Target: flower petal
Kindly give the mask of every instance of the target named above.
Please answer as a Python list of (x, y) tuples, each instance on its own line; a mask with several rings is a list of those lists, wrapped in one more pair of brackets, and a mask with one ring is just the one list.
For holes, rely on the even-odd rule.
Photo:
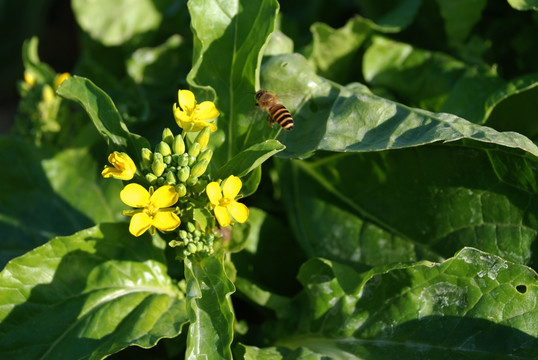
[(178, 201), (179, 195), (175, 187), (170, 185), (165, 185), (158, 188), (151, 196), (150, 200), (152, 204), (158, 208), (162, 208), (169, 207), (173, 205)]
[(109, 155), (108, 159), (109, 163), (113, 165), (114, 169), (106, 165), (105, 168), (102, 172), (102, 176), (106, 178), (112, 177), (117, 179), (124, 180), (129, 180), (133, 178), (136, 171), (136, 167), (133, 161), (126, 153), (115, 151)]
[(217, 182), (210, 182), (206, 187), (206, 193), (212, 205), (215, 206), (219, 204), (220, 199), (222, 199), (222, 194), (220, 186)]
[(244, 223), (247, 219), (249, 215), (249, 210), (247, 206), (234, 200), (227, 207), (227, 208), (231, 215), (236, 221), (240, 223)]
[(197, 106), (197, 114), (199, 119), (204, 120), (212, 119), (217, 118), (220, 114), (216, 107), (214, 103), (210, 101), (205, 101), (203, 102)]
[(196, 105), (196, 102), (194, 94), (191, 91), (187, 90), (179, 90), (178, 93), (178, 99), (179, 105), (182, 109), (188, 113), (191, 113), (194, 109)]
[(224, 179), (223, 188), (223, 197), (231, 200), (235, 199), (235, 198), (239, 192), (242, 186), (242, 183), (239, 177), (232, 175), (230, 175), (225, 181)]
[(150, 199), (150, 195), (148, 191), (142, 186), (138, 184), (134, 183), (130, 183), (124, 187), (124, 188), (120, 193), (120, 198), (126, 205), (137, 208), (143, 208), (148, 204)]
[(222, 206), (216, 206), (214, 210), (214, 213), (221, 227), (223, 227), (228, 226), (231, 222), (231, 221), (230, 217), (226, 208)]
[(180, 218), (172, 211), (160, 211), (154, 216), (153, 220), (152, 225), (158, 229), (162, 231), (171, 231), (177, 228), (181, 223)]
[(150, 217), (145, 213), (144, 212), (140, 212), (140, 213), (135, 214), (132, 218), (130, 222), (129, 230), (131, 234), (137, 237), (141, 235), (150, 228), (152, 222)]

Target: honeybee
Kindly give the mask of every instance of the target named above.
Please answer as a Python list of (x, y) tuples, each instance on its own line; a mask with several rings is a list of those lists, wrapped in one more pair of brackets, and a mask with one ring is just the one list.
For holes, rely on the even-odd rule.
[(284, 105), (280, 103), (280, 102), (276, 95), (264, 89), (259, 89), (256, 93), (255, 97), (257, 102), (256, 106), (258, 106), (263, 110), (269, 113), (268, 121), (271, 127), (276, 121), (280, 126), (286, 130), (293, 130), (293, 119), (290, 113)]

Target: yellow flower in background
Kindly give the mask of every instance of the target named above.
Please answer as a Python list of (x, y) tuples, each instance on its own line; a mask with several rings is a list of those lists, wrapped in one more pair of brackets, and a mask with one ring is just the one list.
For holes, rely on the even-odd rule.
[(124, 211), (124, 215), (132, 216), (130, 223), (129, 230), (131, 234), (137, 237), (141, 235), (150, 228), (150, 234), (154, 234), (156, 228), (162, 231), (171, 231), (177, 228), (181, 223), (180, 219), (174, 212), (175, 208), (171, 208), (178, 200), (179, 196), (175, 187), (170, 185), (161, 186), (154, 193), (152, 188), (148, 191), (142, 186), (136, 183), (132, 183), (125, 186), (120, 195), (121, 200), (127, 205), (138, 209)]
[(24, 75), (24, 79), (26, 83), (32, 87), (34, 86), (36, 82), (36, 78), (34, 74), (28, 71), (25, 71)]
[(217, 126), (211, 121), (217, 118), (220, 114), (216, 108), (214, 103), (210, 101), (205, 101), (199, 104), (197, 104), (193, 93), (188, 90), (178, 90), (178, 96), (179, 108), (175, 102), (173, 109), (174, 116), (178, 126), (188, 132), (196, 132), (201, 130), (205, 127), (209, 127), (212, 132), (217, 131)]
[(113, 178), (123, 180), (129, 180), (133, 178), (136, 171), (136, 167), (134, 163), (130, 157), (126, 153), (120, 152), (115, 151), (109, 155), (108, 160), (112, 166), (107, 165), (101, 173), (104, 178)]
[(247, 219), (249, 215), (249, 210), (247, 206), (235, 200), (242, 186), (242, 181), (236, 176), (232, 175), (222, 182), (222, 191), (218, 182), (212, 182), (207, 185), (206, 192), (214, 211), (217, 220), (222, 227), (228, 226), (231, 222), (230, 216), (239, 223), (244, 223)]
[(57, 89), (62, 82), (68, 78), (71, 77), (70, 73), (64, 72), (66, 73), (59, 74), (56, 76), (55, 81), (55, 89)]

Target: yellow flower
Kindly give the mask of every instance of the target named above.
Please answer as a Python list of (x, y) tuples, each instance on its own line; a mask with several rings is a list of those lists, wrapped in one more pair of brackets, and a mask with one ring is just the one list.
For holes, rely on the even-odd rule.
[(28, 71), (25, 71), (24, 75), (24, 79), (26, 83), (32, 87), (34, 86), (36, 82), (36, 78), (34, 74)]
[(199, 104), (197, 104), (193, 93), (188, 90), (178, 90), (178, 96), (179, 108), (176, 103), (174, 103), (173, 112), (177, 123), (184, 131), (193, 132), (199, 131), (205, 127), (209, 126), (212, 132), (216, 131), (217, 127), (214, 123), (210, 121), (218, 117), (220, 114), (216, 108), (214, 103), (210, 101), (205, 101)]
[(154, 234), (156, 228), (162, 231), (171, 231), (177, 228), (181, 223), (180, 219), (174, 212), (175, 208), (171, 208), (178, 200), (179, 196), (174, 186), (169, 185), (161, 186), (154, 193), (152, 188), (148, 191), (141, 185), (134, 183), (130, 183), (120, 192), (120, 198), (125, 204), (138, 209), (124, 211), (124, 215), (132, 216), (130, 223), (129, 230), (131, 234), (137, 237), (143, 234), (146, 230), (150, 229), (150, 233)]
[(70, 73), (64, 72), (66, 73), (59, 74), (56, 76), (55, 83), (55, 89), (57, 89), (62, 82), (68, 78), (71, 77)]
[(240, 203), (235, 200), (242, 186), (242, 181), (236, 176), (232, 175), (222, 182), (222, 191), (218, 182), (212, 182), (207, 185), (206, 192), (213, 208), (217, 220), (222, 227), (228, 226), (231, 222), (230, 216), (239, 223), (244, 223), (247, 219), (249, 215), (249, 209), (244, 204)]
[(105, 178), (113, 178), (123, 180), (129, 180), (133, 178), (136, 171), (136, 167), (134, 163), (130, 157), (126, 153), (120, 152), (115, 151), (108, 156), (108, 162), (114, 166), (105, 166), (105, 167), (101, 174)]

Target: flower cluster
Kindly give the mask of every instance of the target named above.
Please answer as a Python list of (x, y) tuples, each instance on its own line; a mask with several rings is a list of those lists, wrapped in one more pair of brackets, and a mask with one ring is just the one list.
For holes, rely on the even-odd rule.
[(21, 98), (17, 115), (15, 131), (20, 135), (26, 138), (31, 138), (38, 145), (45, 143), (61, 143), (76, 123), (69, 112), (68, 107), (64, 105), (61, 97), (57, 96), (55, 92), (60, 84), (65, 80), (71, 76), (69, 73), (53, 74), (47, 72), (43, 74), (37, 72), (39, 68), (26, 70), (24, 74), (24, 80), (18, 83), (18, 88)]
[[(152, 235), (156, 229), (177, 235), (168, 245), (179, 248), (181, 256), (186, 257), (197, 253), (212, 254), (216, 236), (214, 230), (217, 222), (222, 228), (232, 224), (232, 220), (242, 223), (248, 219), (249, 211), (247, 207), (237, 201), (242, 185), (240, 178), (231, 174), (225, 181), (218, 179), (213, 182), (208, 170), (213, 153), (209, 145), (210, 133), (216, 130), (215, 119), (219, 114), (213, 102), (205, 101), (197, 105), (194, 95), (189, 90), (179, 90), (178, 95), (179, 108), (175, 103), (173, 110), (177, 124), (182, 128), (182, 134), (174, 134), (168, 127), (163, 130), (161, 140), (154, 149), (142, 148), (140, 155), (141, 160), (138, 167), (127, 153), (115, 151), (108, 156), (109, 163), (102, 172), (103, 177), (130, 181), (119, 194), (123, 202), (134, 209), (124, 211), (123, 214), (131, 217), (129, 228), (131, 234), (138, 237), (149, 230)], [(198, 132), (192, 141), (185, 135), (189, 132)]]

